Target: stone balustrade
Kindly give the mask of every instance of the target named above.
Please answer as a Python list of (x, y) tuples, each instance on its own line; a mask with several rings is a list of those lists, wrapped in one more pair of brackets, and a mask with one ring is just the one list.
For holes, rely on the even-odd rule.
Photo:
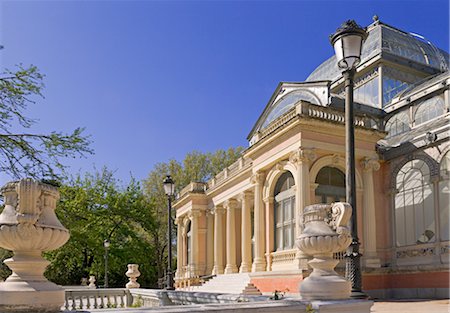
[(65, 289), (65, 306), (61, 309), (70, 310), (98, 309), (107, 308), (124, 308), (132, 305), (133, 299), (128, 289), (124, 288), (93, 289)]

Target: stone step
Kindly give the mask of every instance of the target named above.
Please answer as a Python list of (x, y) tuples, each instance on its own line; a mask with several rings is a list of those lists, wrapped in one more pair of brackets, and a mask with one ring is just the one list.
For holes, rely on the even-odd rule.
[(196, 287), (193, 290), (201, 292), (208, 292), (227, 293), (238, 294), (257, 295), (261, 295), (261, 292), (254, 285), (250, 283), (250, 277), (248, 273), (238, 273), (234, 274), (226, 274), (218, 275), (203, 284), (203, 285)]

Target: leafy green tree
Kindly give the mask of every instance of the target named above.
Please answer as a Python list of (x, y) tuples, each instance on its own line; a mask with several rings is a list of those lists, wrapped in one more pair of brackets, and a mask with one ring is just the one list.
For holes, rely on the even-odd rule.
[(155, 227), (152, 205), (144, 195), (139, 184), (133, 179), (126, 188), (120, 188), (112, 172), (105, 169), (95, 174), (87, 174), (83, 177), (79, 176), (60, 188), (61, 199), (58, 205), (57, 212), (59, 219), (71, 231), (71, 236), (68, 242), (60, 249), (47, 253), (46, 257), (52, 262), (46, 272), (46, 276), (51, 280), (64, 285), (78, 285), (82, 277), (95, 275), (100, 285), (104, 284), (104, 269), (105, 263), (103, 241), (107, 238), (111, 243), (109, 250), (108, 277), (110, 287), (123, 287), (127, 281), (125, 274), (128, 263), (136, 263), (140, 265), (141, 277), (139, 281), (143, 287), (155, 287), (157, 274), (155, 269), (157, 263), (151, 239), (151, 234)]
[[(241, 155), (243, 148), (240, 147), (236, 148), (230, 148), (227, 150), (218, 150), (212, 153), (202, 153), (198, 151), (194, 151), (187, 154), (182, 162), (171, 160), (166, 163), (157, 163), (144, 182), (145, 192), (153, 205), (154, 214), (156, 226), (152, 232), (152, 240), (156, 255), (157, 261), (157, 271), (158, 277), (163, 277), (167, 263), (167, 219), (168, 221), (167, 198), (163, 190), (162, 181), (166, 175), (171, 175), (176, 185), (176, 192), (178, 192), (192, 181), (201, 182), (205, 182), (238, 159)], [(173, 233), (176, 234), (175, 227)], [(176, 212), (173, 212), (174, 217)]]
[(28, 131), (36, 121), (26, 116), (25, 111), (29, 105), (34, 105), (37, 98), (42, 97), (43, 81), (44, 77), (35, 66), (24, 67), (19, 65), (15, 71), (7, 70), (0, 74), (0, 171), (17, 178), (24, 176), (39, 178), (47, 177), (54, 178), (65, 168), (60, 159), (68, 157), (76, 157), (91, 153), (89, 137), (83, 135), (83, 128), (78, 128), (69, 134), (58, 132), (53, 132), (45, 134), (39, 134)]

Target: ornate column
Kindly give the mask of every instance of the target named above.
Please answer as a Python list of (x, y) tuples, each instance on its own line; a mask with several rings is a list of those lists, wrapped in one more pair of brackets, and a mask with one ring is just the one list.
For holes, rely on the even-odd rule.
[(274, 214), (273, 216), (274, 210), (274, 197), (268, 197), (263, 199), (265, 206), (265, 214), (266, 230), (265, 234), (266, 246), (265, 250), (266, 252), (265, 257), (266, 255), (266, 271), (271, 271), (272, 261), (271, 253), (274, 249)]
[(183, 266), (184, 260), (183, 262), (184, 257), (183, 250), (183, 222), (184, 218), (180, 217), (176, 217), (177, 231), (177, 267), (175, 275), (176, 279), (182, 277), (183, 273)]
[(226, 214), (226, 257), (227, 261), (225, 269), (225, 274), (237, 273), (238, 269), (236, 265), (236, 233), (235, 212), (237, 204), (236, 200), (230, 199), (225, 202)]
[(255, 253), (252, 268), (252, 272), (266, 271), (266, 264), (264, 256), (265, 239), (264, 210), (264, 206), (262, 200), (264, 178), (265, 180), (264, 174), (260, 172), (256, 172), (252, 177), (252, 182), (255, 186), (254, 195), (254, 219)]
[(223, 246), (224, 241), (223, 234), (223, 215), (225, 211), (222, 206), (219, 205), (214, 208), (214, 265), (212, 273), (213, 275), (224, 274), (223, 255)]
[(251, 272), (252, 261), (251, 258), (251, 222), (251, 197), (254, 195), (250, 192), (246, 191), (240, 195), (239, 200), (241, 203), (241, 242), (242, 262), (239, 271), (241, 273)]
[(363, 260), (366, 267), (373, 267), (377, 268), (380, 267), (380, 261), (377, 255), (376, 244), (376, 225), (375, 202), (373, 175), (373, 171), (379, 170), (380, 166), (378, 161), (378, 157), (374, 157), (370, 158), (366, 157), (362, 159), (361, 163), (363, 170), (363, 237), (364, 255)]
[[(306, 206), (311, 204), (311, 190), (309, 174), (309, 166), (311, 162), (315, 160), (316, 156), (314, 149), (301, 147), (297, 150), (290, 154), (289, 161), (295, 165), (297, 170), (295, 179), (296, 183), (296, 188), (295, 215), (296, 219), (295, 230), (295, 238), (299, 237), (303, 230), (299, 218), (303, 214), (303, 210)], [(308, 268), (306, 261), (307, 257), (301, 250), (297, 250), (296, 261), (298, 268)]]
[(190, 269), (190, 273), (193, 275), (197, 275), (198, 268), (199, 244), (199, 218), (201, 214), (201, 211), (193, 209), (190, 214), (191, 214), (191, 252)]

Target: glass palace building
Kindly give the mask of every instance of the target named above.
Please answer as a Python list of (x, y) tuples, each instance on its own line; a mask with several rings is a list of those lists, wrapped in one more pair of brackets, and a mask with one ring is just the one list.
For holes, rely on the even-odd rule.
[[(207, 182), (194, 182), (184, 188), (175, 203), (177, 228), (177, 268), (175, 280), (178, 289), (193, 284), (198, 291), (273, 293), (276, 289), (297, 295), (299, 283), (310, 274), (307, 263), (309, 257), (295, 247), (295, 240), (301, 232), (300, 218), (304, 207), (310, 204), (345, 201), (344, 80), (333, 56), (317, 67), (303, 83), (280, 82), (248, 136), (249, 145), (240, 159)], [(358, 229), (362, 252), (363, 290), (373, 297), (385, 298), (432, 297), (449, 298), (449, 201), (450, 195), (449, 54), (419, 37), (376, 20), (366, 28), (369, 35), (363, 46), (362, 57), (355, 78), (355, 144)], [(334, 254), (341, 261), (336, 269), (341, 270), (345, 267), (344, 252)]]

